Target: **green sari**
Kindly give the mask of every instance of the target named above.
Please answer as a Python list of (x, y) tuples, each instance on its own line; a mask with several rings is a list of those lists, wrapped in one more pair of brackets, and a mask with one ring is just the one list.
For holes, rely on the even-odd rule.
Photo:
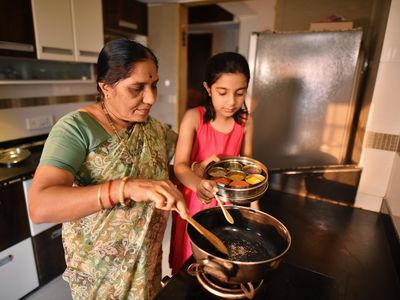
[[(153, 202), (134, 202), (131, 207), (123, 207), (118, 204), (114, 208), (103, 210), (75, 221), (63, 223), (63, 242), (67, 266), (63, 278), (69, 282), (73, 299), (152, 299), (160, 288), (161, 276), (162, 241), (169, 212), (156, 209)], [(128, 176), (135, 178), (162, 179), (168, 178), (168, 169), (169, 163), (174, 153), (177, 134), (165, 125), (150, 117), (146, 123), (138, 123), (130, 128), (122, 130), (119, 134), (129, 148), (134, 160), (128, 154), (120, 144), (118, 137), (114, 135), (100, 143), (93, 151), (89, 151), (84, 161), (76, 175), (76, 184), (80, 186), (91, 185)], [(72, 121), (66, 118), (67, 122), (59, 126), (64, 132), (73, 123), (79, 122), (79, 118)], [(84, 126), (75, 124), (75, 129), (69, 132), (83, 131)], [(71, 116), (83, 118), (89, 121), (82, 111)], [(43, 164), (50, 163), (44, 159)], [(66, 143), (71, 143), (68, 137)], [(61, 135), (53, 134), (59, 138)], [(49, 139), (53, 137), (50, 133)]]

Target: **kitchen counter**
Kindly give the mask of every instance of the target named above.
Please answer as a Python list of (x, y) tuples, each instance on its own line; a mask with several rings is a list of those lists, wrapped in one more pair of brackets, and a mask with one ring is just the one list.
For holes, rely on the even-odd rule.
[(28, 148), (31, 154), (28, 158), (18, 163), (8, 165), (4, 164), (0, 164), (0, 186), (4, 186), (9, 184), (20, 180), (24, 180), (32, 178), (35, 171), (40, 160), (41, 153), (43, 149), (43, 145), (39, 146), (36, 146)]
[[(292, 244), (290, 249), (283, 259), (283, 263), (276, 272), (276, 277), (282, 277), (287, 284), (297, 285), (297, 292), (290, 295), (276, 293), (275, 297), (268, 297), (268, 299), (394, 299), (400, 299), (400, 282), (382, 219), (379, 213), (364, 210), (317, 200), (305, 198), (269, 190), (260, 201), (261, 210), (277, 218), (287, 227), (292, 237)], [(161, 300), (173, 295), (175, 299), (197, 299), (194, 295), (202, 288), (195, 278), (187, 274), (186, 269), (189, 263), (193, 261), (192, 257), (160, 292), (156, 299)], [(205, 299), (215, 299), (211, 295)], [(260, 299), (266, 299), (266, 296), (259, 296)], [(268, 295), (268, 291), (263, 294)]]

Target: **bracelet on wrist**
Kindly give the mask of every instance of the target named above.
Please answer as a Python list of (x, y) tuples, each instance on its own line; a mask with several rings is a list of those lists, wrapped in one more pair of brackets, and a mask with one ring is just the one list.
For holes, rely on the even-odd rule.
[(119, 202), (122, 206), (126, 206), (126, 204), (124, 194), (124, 189), (126, 181), (130, 178), (127, 176), (123, 178), (122, 179), (119, 186)]
[(101, 189), (102, 185), (100, 183), (97, 193), (97, 201), (98, 205), (102, 211), (103, 209), (104, 211), (104, 206), (101, 199)]
[(109, 202), (111, 207), (114, 207), (115, 206), (115, 202), (112, 200), (111, 193), (111, 187), (113, 182), (111, 179), (108, 183), (108, 194), (107, 192), (108, 202)]

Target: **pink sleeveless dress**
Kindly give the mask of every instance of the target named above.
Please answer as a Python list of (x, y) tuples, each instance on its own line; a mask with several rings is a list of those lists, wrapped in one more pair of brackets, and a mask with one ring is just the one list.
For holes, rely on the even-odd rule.
[[(239, 124), (235, 122), (233, 129), (228, 133), (223, 133), (216, 130), (212, 127), (210, 123), (203, 123), (203, 117), (205, 112), (205, 108), (201, 106), (196, 108), (200, 116), (200, 121), (196, 133), (194, 144), (192, 150), (190, 163), (195, 161), (199, 162), (216, 153), (219, 157), (228, 156), (238, 156), (240, 153), (244, 132), (244, 124)], [(169, 259), (170, 266), (174, 275), (183, 264), (192, 254), (190, 243), (186, 230), (186, 223), (177, 213), (173, 213), (173, 219), (171, 237), (171, 243)], [(217, 201), (214, 198), (210, 204), (204, 204), (199, 200), (194, 192), (188, 188), (182, 186), (180, 188), (186, 200), (190, 215), (193, 215), (201, 210), (218, 205)]]

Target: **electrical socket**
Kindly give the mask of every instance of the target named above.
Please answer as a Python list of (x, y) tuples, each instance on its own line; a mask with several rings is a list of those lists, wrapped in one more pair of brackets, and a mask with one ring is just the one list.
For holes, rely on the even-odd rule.
[(39, 116), (28, 118), (25, 119), (26, 123), (26, 129), (28, 130), (32, 130), (45, 128), (52, 127), (54, 124), (53, 116), (51, 115), (42, 115), (44, 116)]

